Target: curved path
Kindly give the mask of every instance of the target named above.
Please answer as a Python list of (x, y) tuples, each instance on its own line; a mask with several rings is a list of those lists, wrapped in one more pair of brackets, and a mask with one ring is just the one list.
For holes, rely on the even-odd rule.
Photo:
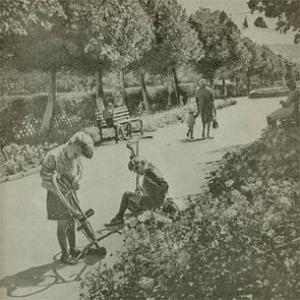
[[(40, 179), (37, 174), (17, 181), (0, 184), (1, 241), (0, 250), (0, 299), (11, 299), (7, 294), (13, 296), (27, 296), (23, 299), (54, 300), (69, 300), (78, 298), (80, 285), (77, 281), (61, 284), (63, 280), (73, 280), (82, 269), (95, 263), (91, 260), (75, 267), (59, 269), (51, 259), (58, 250), (56, 238), (56, 224), (46, 219), (45, 191), (40, 187)], [(235, 106), (218, 111), (218, 120), (221, 128), (211, 131), (215, 139), (185, 143), (181, 141), (185, 136), (185, 127), (180, 124), (169, 126), (154, 133), (154, 139), (145, 139), (140, 142), (140, 153), (159, 167), (165, 175), (171, 185), (171, 194), (178, 197), (199, 192), (208, 171), (214, 165), (208, 163), (218, 160), (232, 146), (248, 143), (258, 138), (265, 125), (265, 116), (278, 107), (279, 98), (254, 100), (241, 98)], [(117, 145), (109, 143), (97, 148), (94, 158), (90, 161), (84, 161), (84, 173), (79, 196), (84, 208), (94, 207), (96, 215), (92, 217), (92, 222), (95, 228), (101, 228), (112, 216), (118, 208), (121, 195), (125, 190), (134, 190), (135, 180), (134, 175), (129, 173), (127, 166), (129, 154), (123, 142)], [(105, 240), (104, 244), (110, 253), (120, 246), (121, 240), (118, 236), (113, 236)], [(196, 124), (195, 133), (195, 139), (199, 138), (201, 131), (200, 124)], [(78, 244), (84, 244), (84, 239), (78, 236)], [(108, 254), (105, 262), (109, 262), (110, 257)]]

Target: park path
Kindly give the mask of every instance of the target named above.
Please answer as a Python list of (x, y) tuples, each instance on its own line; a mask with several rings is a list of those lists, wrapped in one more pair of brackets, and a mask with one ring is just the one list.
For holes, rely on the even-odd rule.
[[(56, 223), (46, 220), (45, 192), (40, 186), (40, 179), (37, 174), (14, 182), (10, 182), (0, 185), (1, 240), (0, 249), (0, 299), (11, 299), (6, 293), (16, 296), (28, 296), (23, 299), (50, 300), (65, 300), (78, 299), (80, 285), (78, 281), (63, 284), (59, 284), (59, 275), (66, 279), (73, 279), (73, 273), (78, 273), (83, 265), (65, 268), (60, 271), (58, 277), (53, 271), (53, 262), (52, 258), (58, 250), (56, 238)], [(252, 142), (260, 136), (262, 130), (266, 125), (264, 117), (278, 107), (279, 98), (257, 100), (241, 98), (235, 106), (218, 111), (218, 120), (221, 128), (211, 131), (215, 139), (185, 143), (181, 141), (185, 136), (185, 127), (180, 124), (171, 125), (153, 133), (153, 139), (143, 139), (140, 143), (140, 154), (159, 167), (169, 182), (171, 188), (170, 193), (177, 199), (187, 194), (199, 193), (204, 182), (206, 174), (213, 165), (209, 163), (216, 161), (233, 146)], [(84, 173), (79, 194), (83, 208), (93, 207), (96, 213), (91, 220), (96, 229), (100, 228), (111, 218), (118, 208), (122, 193), (127, 190), (134, 190), (135, 180), (134, 175), (129, 173), (127, 166), (129, 154), (124, 143), (115, 144), (108, 143), (97, 148), (93, 160), (84, 160)], [(103, 244), (109, 250), (105, 261), (109, 263), (113, 259), (110, 255), (114, 250), (120, 248), (122, 240), (119, 236), (114, 235), (106, 239)], [(201, 133), (200, 124), (196, 124), (195, 133), (195, 139), (199, 138)], [(84, 244), (84, 239), (78, 235), (78, 244)], [(96, 262), (84, 262), (90, 267)], [(179, 202), (179, 207), (184, 204)]]

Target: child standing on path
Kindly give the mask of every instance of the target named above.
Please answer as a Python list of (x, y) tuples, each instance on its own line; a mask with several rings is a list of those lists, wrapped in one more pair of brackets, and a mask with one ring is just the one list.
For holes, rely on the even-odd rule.
[(188, 130), (186, 136), (189, 138), (193, 139), (194, 126), (196, 122), (196, 118), (193, 110), (191, 109), (189, 109), (182, 121), (182, 123), (185, 122), (188, 128)]
[(47, 211), (48, 219), (57, 221), (57, 238), (62, 252), (61, 259), (61, 263), (68, 264), (76, 264), (76, 260), (74, 258), (81, 252), (76, 248), (75, 231), (75, 216), (71, 214), (67, 207), (63, 204), (58, 195), (53, 183), (53, 177), (55, 173), (59, 174), (61, 178), (67, 181), (75, 193), (79, 188), (79, 183), (82, 173), (80, 157), (83, 156), (89, 159), (93, 156), (94, 149), (92, 138), (87, 133), (81, 132), (77, 132), (68, 140), (66, 144), (61, 145), (49, 151), (46, 156), (42, 164), (40, 175), (42, 179), (42, 185), (47, 191)]

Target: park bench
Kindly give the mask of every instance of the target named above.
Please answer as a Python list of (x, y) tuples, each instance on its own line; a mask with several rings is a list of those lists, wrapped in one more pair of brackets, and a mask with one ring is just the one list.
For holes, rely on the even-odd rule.
[(126, 106), (122, 106), (114, 109), (113, 122), (113, 126), (106, 124), (106, 123), (103, 117), (103, 112), (96, 112), (96, 120), (100, 135), (100, 143), (106, 139), (110, 139), (112, 137), (104, 138), (103, 135), (103, 129), (107, 129), (112, 128), (114, 131), (114, 135), (113, 137), (116, 143), (122, 138), (126, 140), (132, 138), (132, 133), (139, 133), (143, 136), (143, 123), (141, 119), (137, 118), (131, 118), (130, 114)]

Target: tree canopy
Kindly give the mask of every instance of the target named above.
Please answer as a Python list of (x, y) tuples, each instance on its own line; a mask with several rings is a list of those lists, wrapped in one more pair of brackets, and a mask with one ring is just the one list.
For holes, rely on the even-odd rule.
[(249, 0), (248, 5), (252, 12), (257, 11), (264, 13), (266, 17), (277, 18), (277, 27), (276, 29), (280, 31), (285, 33), (290, 30), (295, 31), (295, 40), (294, 38), (295, 43), (300, 43), (300, 1), (298, 0)]
[(216, 11), (212, 12), (210, 9), (199, 8), (196, 12), (191, 15), (189, 21), (192, 28), (196, 30), (199, 39), (203, 45), (204, 51), (204, 56), (197, 64), (198, 70), (207, 78), (211, 80), (215, 77), (215, 74), (218, 69), (225, 66), (229, 67), (239, 59), (237, 49), (238, 41), (240, 37), (239, 31), (237, 27), (227, 15), (224, 11)]
[[(208, 9), (200, 8), (189, 17), (177, 0), (91, 0), (87, 1), (81, 0), (2, 0), (0, 15), (1, 19), (0, 32), (1, 64), (9, 61), (20, 69), (27, 70), (36, 69), (50, 73), (49, 102), (46, 111), (48, 116), (43, 124), (45, 128), (49, 128), (55, 104), (56, 72), (60, 70), (74, 70), (84, 73), (94, 73), (96, 86), (96, 101), (99, 111), (104, 108), (102, 77), (104, 72), (122, 71), (121, 79), (124, 93), (124, 72), (135, 70), (139, 74), (145, 105), (148, 109), (147, 96), (144, 71), (155, 75), (172, 75), (172, 82), (178, 104), (180, 100), (180, 92), (176, 69), (184, 64), (194, 67), (200, 73), (212, 81), (216, 76), (223, 79), (233, 77), (240, 73), (247, 74), (249, 81), (251, 76), (258, 75), (260, 79), (271, 77), (275, 80), (288, 74), (290, 68), (284, 60), (273, 53), (269, 48), (258, 46), (249, 39), (242, 37), (238, 28), (224, 11), (212, 11)], [(288, 9), (281, 10), (286, 14), (285, 18), (278, 14), (281, 5), (274, 5), (274, 1), (258, 0), (249, 0), (249, 7), (253, 10), (266, 11), (266, 16), (279, 17), (278, 28), (284, 31), (291, 29), (299, 30), (299, 25), (292, 12), (292, 7), (297, 15), (297, 8), (294, 1), (288, 1)]]

